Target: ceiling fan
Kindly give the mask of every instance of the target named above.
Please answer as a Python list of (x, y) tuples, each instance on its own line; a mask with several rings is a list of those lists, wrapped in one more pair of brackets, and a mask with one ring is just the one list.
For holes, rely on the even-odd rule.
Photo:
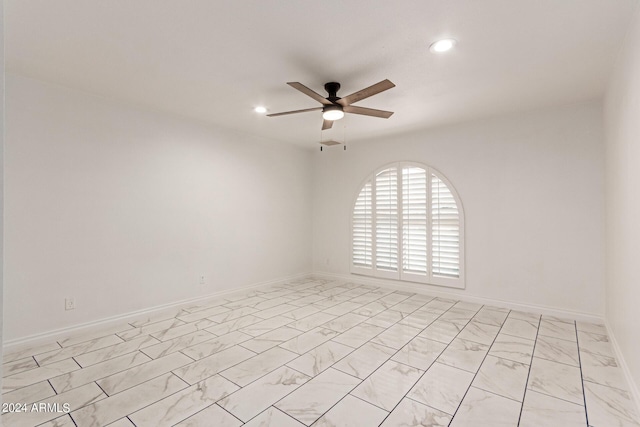
[(329, 96), (325, 98), (309, 88), (298, 82), (288, 82), (287, 84), (308, 96), (321, 103), (322, 107), (311, 108), (271, 114), (266, 116), (273, 117), (292, 114), (323, 110), (323, 119), (322, 130), (330, 129), (333, 125), (333, 121), (343, 118), (345, 113), (350, 113), (382, 118), (389, 118), (393, 112), (361, 107), (352, 105), (352, 104), (394, 87), (396, 85), (387, 79), (380, 82), (342, 98), (337, 96), (337, 93), (340, 88), (340, 83), (334, 82), (329, 82), (323, 85)]

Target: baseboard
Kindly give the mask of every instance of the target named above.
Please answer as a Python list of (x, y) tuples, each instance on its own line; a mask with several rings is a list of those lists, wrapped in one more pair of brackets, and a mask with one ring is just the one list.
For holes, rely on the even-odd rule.
[(636, 410), (640, 413), (640, 391), (632, 376), (625, 358), (620, 348), (610, 324), (608, 320), (605, 317), (605, 324), (610, 341), (613, 347), (617, 362), (622, 369), (631, 395), (631, 398), (634, 402), (636, 406)]
[(192, 298), (186, 299), (171, 303), (161, 305), (87, 322), (14, 339), (3, 342), (3, 348), (5, 352), (9, 350), (18, 350), (22, 347), (32, 346), (64, 338), (71, 335), (82, 333), (100, 332), (100, 330), (109, 328), (120, 323), (178, 308), (214, 298), (239, 292), (307, 277), (311, 274), (306, 272), (267, 281), (256, 283), (238, 288), (230, 289)]
[(582, 321), (597, 323), (604, 323), (604, 318), (600, 315), (540, 305), (528, 304), (469, 295), (462, 292), (450, 292), (441, 287), (430, 286), (425, 290), (425, 285), (406, 282), (401, 282), (387, 279), (371, 278), (363, 276), (351, 274), (340, 274), (317, 271), (312, 274), (314, 277), (332, 279), (386, 287), (406, 291), (459, 300), (467, 302), (489, 305), (510, 309), (538, 313), (563, 318), (567, 318)]
[(151, 315), (214, 298), (238, 292), (275, 284), (286, 281), (309, 277), (332, 279), (386, 287), (394, 289), (482, 304), (567, 318), (591, 322), (602, 322), (603, 318), (597, 315), (550, 307), (505, 301), (469, 295), (431, 288), (425, 289), (423, 285), (367, 277), (356, 275), (321, 272), (302, 273), (227, 290), (157, 306), (57, 329), (10, 340), (3, 342), (4, 350), (17, 350), (23, 347), (36, 345), (80, 333), (98, 332), (120, 323)]

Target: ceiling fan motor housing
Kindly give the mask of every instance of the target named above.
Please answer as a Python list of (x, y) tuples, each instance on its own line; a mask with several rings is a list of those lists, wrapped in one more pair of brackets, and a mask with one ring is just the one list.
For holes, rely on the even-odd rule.
[(342, 99), (336, 95), (341, 86), (340, 83), (336, 82), (329, 82), (324, 85), (325, 89), (329, 95), (327, 98), (330, 101), (334, 103), (340, 99)]

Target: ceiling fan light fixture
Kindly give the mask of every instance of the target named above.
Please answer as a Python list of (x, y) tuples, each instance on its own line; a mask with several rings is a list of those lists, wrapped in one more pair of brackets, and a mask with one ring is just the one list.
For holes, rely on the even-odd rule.
[(266, 107), (262, 106), (256, 106), (254, 109), (255, 112), (259, 114), (263, 114), (267, 112), (267, 111)]
[(323, 119), (331, 121), (339, 120), (343, 118), (344, 117), (344, 113), (341, 107), (336, 105), (332, 105), (324, 107), (323, 112)]
[(457, 43), (455, 39), (441, 39), (431, 44), (429, 48), (432, 53), (441, 53), (446, 52), (452, 49), (456, 44)]

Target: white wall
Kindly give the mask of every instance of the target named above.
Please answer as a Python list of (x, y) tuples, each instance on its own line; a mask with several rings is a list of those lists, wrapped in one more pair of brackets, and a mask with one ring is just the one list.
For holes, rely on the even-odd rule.
[[(4, 62), (4, 2), (0, 2), (0, 343), (3, 342), (3, 295), (4, 258), (3, 254), (4, 242), (4, 229), (3, 222), (4, 216), (3, 212), (4, 206), (4, 187), (3, 183), (4, 177), (4, 133), (5, 129), (4, 110), (5, 91), (4, 86), (5, 79)], [(2, 367), (0, 364), (0, 404), (2, 401)], [(0, 344), (0, 361), (2, 358), (3, 349)]]
[[(295, 147), (218, 129), (171, 115), (141, 110), (23, 77), (7, 75), (6, 194), (6, 247), (5, 318), (6, 341), (196, 296), (310, 271), (311, 253), (311, 153)], [(75, 297), (77, 309), (64, 311), (64, 297)], [(198, 276), (206, 275), (206, 286), (198, 285)]]
[(346, 152), (339, 147), (314, 154), (313, 247), (313, 266), (315, 271), (342, 274), (349, 274), (349, 224), (352, 204), (362, 182), (375, 169), (389, 162), (406, 160), (417, 161), (435, 167), (450, 180), (461, 198), (466, 218), (466, 289), (461, 294), (598, 315), (604, 313), (604, 238), (603, 151), (600, 103), (589, 103), (542, 111), (518, 114), (384, 139), (349, 144)]
[(606, 316), (635, 383), (637, 400), (637, 388), (640, 384), (640, 334), (638, 330), (638, 310), (640, 306), (640, 145), (640, 11), (638, 11), (628, 34), (624, 48), (614, 70), (605, 99), (606, 165), (606, 249), (607, 253), (606, 270)]

